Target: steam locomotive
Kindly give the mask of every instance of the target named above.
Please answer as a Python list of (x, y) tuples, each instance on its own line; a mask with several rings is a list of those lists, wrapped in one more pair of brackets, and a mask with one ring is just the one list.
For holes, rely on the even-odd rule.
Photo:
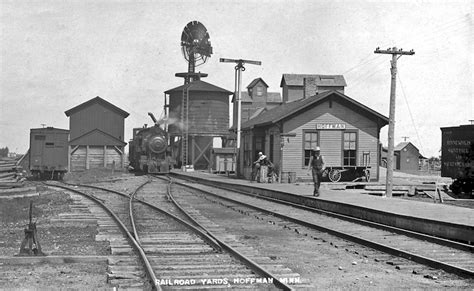
[(129, 144), (129, 165), (131, 170), (136, 172), (160, 174), (169, 173), (173, 164), (168, 145), (168, 134), (160, 125), (152, 113), (148, 113), (155, 124), (153, 127), (133, 128), (133, 137)]

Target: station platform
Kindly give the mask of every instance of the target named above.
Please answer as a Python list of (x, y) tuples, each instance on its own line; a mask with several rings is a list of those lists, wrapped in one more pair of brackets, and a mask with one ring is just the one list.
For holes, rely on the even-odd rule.
[(322, 183), (319, 197), (313, 197), (313, 183), (259, 183), (241, 179), (237, 179), (230, 176), (198, 171), (191, 172), (173, 171), (172, 175), (183, 176), (211, 185), (219, 184), (224, 187), (277, 198), (324, 210), (330, 211), (383, 224), (410, 230), (444, 238), (466, 242), (474, 242), (474, 209), (438, 203), (432, 203), (399, 198), (395, 197), (388, 198), (363, 194), (363, 189), (349, 189), (343, 190), (343, 187), (335, 187), (335, 183)]

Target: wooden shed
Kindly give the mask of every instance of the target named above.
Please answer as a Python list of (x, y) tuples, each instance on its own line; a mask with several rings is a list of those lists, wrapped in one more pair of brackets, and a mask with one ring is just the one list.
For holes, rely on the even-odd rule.
[[(183, 164), (183, 156), (181, 152), (183, 137), (188, 149), (184, 164), (191, 165), (196, 169), (210, 169), (211, 161), (211, 151), (213, 144), (213, 139), (217, 137), (225, 140), (229, 134), (229, 96), (234, 93), (201, 80), (197, 80), (190, 83), (166, 91), (165, 94), (169, 95), (169, 102), (167, 105), (165, 99), (165, 107), (169, 108), (168, 129), (173, 158), (177, 160), (179, 164)], [(183, 112), (183, 99), (187, 108), (186, 112)], [(187, 114), (187, 120), (182, 119)]]
[(419, 152), (418, 148), (410, 142), (400, 142), (394, 149), (394, 154), (395, 158), (394, 169), (407, 173), (416, 173), (419, 171), (420, 157), (422, 157)]
[(363, 167), (370, 169), (370, 180), (378, 180), (379, 150), (379, 139), (380, 129), (388, 123), (388, 118), (349, 97), (338, 91), (331, 90), (287, 103), (269, 110), (242, 124), (242, 135), (240, 153), (239, 173), (243, 173), (247, 179), (250, 175), (252, 163), (257, 153), (262, 150), (283, 173), (291, 173), (300, 179), (308, 179), (307, 170), (311, 149), (316, 146), (320, 147), (327, 167), (334, 167), (346, 171), (352, 168)]
[(126, 144), (124, 141), (124, 125), (125, 119), (130, 114), (98, 96), (64, 112), (70, 119), (70, 132), (69, 149), (70, 171), (81, 171), (96, 168), (123, 168), (125, 163), (124, 148)]

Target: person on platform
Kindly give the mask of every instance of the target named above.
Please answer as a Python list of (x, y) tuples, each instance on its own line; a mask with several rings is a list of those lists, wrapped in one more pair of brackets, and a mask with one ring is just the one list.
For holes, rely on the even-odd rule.
[(266, 156), (261, 152), (260, 153), (259, 151), (257, 160), (253, 162), (253, 168), (251, 176), (251, 181), (253, 181), (256, 179), (261, 166), (266, 165), (268, 165), (268, 160)]
[(317, 147), (313, 148), (311, 152), (310, 158), (308, 166), (308, 172), (311, 170), (313, 180), (314, 184), (314, 190), (313, 195), (317, 197), (319, 196), (319, 190), (323, 174), (325, 167), (323, 158), (320, 154), (320, 149), (317, 145)]

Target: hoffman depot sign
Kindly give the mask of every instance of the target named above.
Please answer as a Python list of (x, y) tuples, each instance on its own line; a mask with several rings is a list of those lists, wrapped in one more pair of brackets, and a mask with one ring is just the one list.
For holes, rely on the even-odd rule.
[(346, 129), (346, 127), (345, 123), (317, 123), (316, 125), (316, 129), (321, 130), (341, 130)]

